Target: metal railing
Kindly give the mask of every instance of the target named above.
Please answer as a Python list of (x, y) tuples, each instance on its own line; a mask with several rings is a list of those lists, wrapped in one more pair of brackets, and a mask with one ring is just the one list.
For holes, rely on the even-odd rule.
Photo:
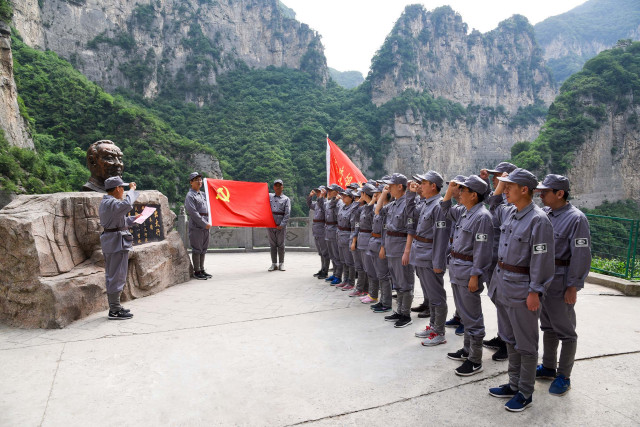
[(640, 257), (638, 253), (638, 237), (640, 229), (640, 221), (631, 219), (590, 214), (586, 214), (590, 224), (592, 259), (591, 270), (598, 272), (631, 280), (640, 280)]

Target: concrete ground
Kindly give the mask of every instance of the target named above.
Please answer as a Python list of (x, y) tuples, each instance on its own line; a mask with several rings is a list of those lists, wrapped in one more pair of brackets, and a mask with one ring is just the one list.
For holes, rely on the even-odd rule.
[[(285, 272), (267, 272), (270, 257), (264, 253), (209, 254), (205, 265), (214, 278), (207, 281), (192, 281), (126, 304), (136, 316), (129, 321), (107, 321), (105, 312), (90, 316), (62, 330), (23, 330), (0, 326), (0, 426), (108, 426), (313, 425), (623, 425), (640, 425), (640, 300), (591, 283), (579, 294), (577, 308), (580, 340), (572, 380), (573, 389), (562, 398), (547, 394), (549, 382), (537, 381), (533, 407), (520, 414), (503, 410), (504, 400), (491, 397), (486, 389), (507, 382), (506, 362), (492, 362), (490, 349), (484, 353), (484, 372), (466, 379), (453, 374), (459, 363), (446, 358), (445, 353), (460, 349), (463, 340), (447, 329), (447, 344), (432, 348), (423, 347), (413, 333), (427, 324), (415, 316), (413, 325), (399, 330), (355, 299), (311, 276), (319, 268), (318, 256), (310, 253), (288, 253)], [(496, 334), (496, 315), (492, 303), (483, 295), (488, 339)], [(450, 314), (454, 306), (448, 289)], [(419, 288), (415, 300), (421, 300)]]

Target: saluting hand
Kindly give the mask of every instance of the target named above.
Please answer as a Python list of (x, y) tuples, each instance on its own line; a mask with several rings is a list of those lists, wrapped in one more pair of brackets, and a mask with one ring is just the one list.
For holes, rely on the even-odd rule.
[(130, 182), (129, 185), (130, 190), (136, 190), (137, 186), (135, 182)]
[(489, 173), (487, 169), (481, 169), (479, 176), (481, 178), (484, 180), (487, 180), (489, 177)]

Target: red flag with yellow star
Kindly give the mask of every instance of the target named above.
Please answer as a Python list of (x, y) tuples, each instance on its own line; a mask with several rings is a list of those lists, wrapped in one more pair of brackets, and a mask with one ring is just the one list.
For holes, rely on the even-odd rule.
[(269, 198), (269, 191), (267, 183), (260, 183), (213, 179), (205, 178), (204, 183), (205, 194), (208, 202), (209, 222), (212, 226), (259, 227), (276, 228), (272, 213)]
[(368, 182), (366, 178), (343, 151), (333, 142), (327, 137), (327, 150), (326, 154), (327, 168), (327, 185), (336, 184), (340, 185), (343, 188), (354, 182), (361, 184)]

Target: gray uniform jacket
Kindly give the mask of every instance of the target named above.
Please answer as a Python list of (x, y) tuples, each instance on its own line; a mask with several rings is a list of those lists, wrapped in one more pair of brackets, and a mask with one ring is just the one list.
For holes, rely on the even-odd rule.
[(500, 222), (497, 216), (496, 211), (498, 206), (503, 204), (507, 205), (506, 197), (502, 194), (496, 196), (492, 191), (489, 195), (485, 200), (486, 203), (489, 204), (489, 211), (492, 215), (492, 217), (494, 228), (493, 255), (493, 262), (495, 263), (497, 260), (497, 256), (500, 238), (501, 234), (500, 229)]
[(287, 196), (283, 194), (278, 196), (274, 193), (269, 193), (270, 204), (273, 215), (274, 220), (276, 225), (279, 226), (286, 227), (290, 216), (291, 207), (290, 200)]
[(202, 192), (190, 189), (185, 199), (185, 210), (189, 217), (189, 229), (192, 230), (196, 229), (205, 230), (208, 224), (207, 203), (205, 196)]
[(357, 233), (357, 249), (362, 250), (367, 250), (371, 236), (372, 227), (374, 212), (374, 206), (363, 205), (365, 206), (361, 206), (359, 217), (355, 224)]
[(416, 202), (416, 193), (409, 192), (407, 196), (407, 207), (415, 225), (415, 236), (432, 240), (431, 244), (414, 239), (412, 243), (410, 258), (410, 263), (415, 266), (420, 267), (427, 267), (439, 269), (444, 271), (446, 267), (451, 222), (447, 218), (440, 205), (441, 196), (437, 195), (427, 199), (421, 199), (419, 203)]
[(336, 233), (337, 229), (338, 203), (339, 200), (336, 198), (325, 200), (325, 240), (337, 240), (337, 235)]
[(498, 253), (498, 261), (514, 266), (529, 268), (529, 274), (510, 271), (504, 269), (497, 265), (493, 274), (491, 289), (498, 293), (498, 297), (502, 303), (513, 307), (522, 306), (530, 292), (544, 294), (550, 285), (555, 273), (555, 250), (553, 230), (551, 223), (543, 210), (532, 202), (520, 211), (513, 205), (500, 204), (495, 210), (500, 223), (501, 234)]
[(337, 221), (337, 236), (338, 244), (343, 246), (346, 245), (350, 245), (354, 234), (355, 217), (358, 211), (358, 203), (353, 202), (349, 205), (342, 204), (338, 212)]
[(131, 251), (133, 244), (133, 237), (128, 228), (132, 226), (135, 220), (134, 216), (124, 216), (133, 209), (133, 205), (139, 194), (132, 190), (128, 190), (124, 199), (119, 200), (110, 195), (104, 196), (99, 207), (99, 216), (101, 225), (105, 229), (112, 229), (119, 228), (125, 230), (112, 232), (103, 232), (100, 237), (101, 246), (104, 254), (116, 253), (122, 251)]
[(309, 209), (314, 211), (314, 214), (312, 226), (312, 232), (314, 237), (324, 238), (325, 234), (325, 199), (323, 198), (316, 199), (316, 201), (312, 201), (312, 196), (307, 196), (307, 205)]
[(370, 236), (368, 250), (367, 254), (371, 256), (379, 257), (380, 250), (383, 245), (385, 230), (384, 228), (386, 220), (386, 211), (383, 207), (378, 215), (375, 214), (375, 205), (373, 208), (372, 232), (381, 236), (382, 237), (378, 237)]
[(568, 265), (555, 265), (555, 277), (548, 291), (563, 294), (567, 287), (574, 287), (582, 289), (590, 268), (591, 261), (590, 240), (590, 230), (588, 221), (585, 214), (568, 202), (564, 207), (554, 211), (547, 207), (543, 208), (552, 223), (555, 242), (555, 258), (562, 264), (568, 262)]
[(488, 272), (491, 266), (492, 254), (493, 230), (492, 216), (482, 203), (478, 203), (469, 210), (461, 204), (452, 207), (451, 199), (440, 203), (444, 213), (456, 223), (451, 251), (466, 256), (472, 256), (472, 260), (461, 259), (451, 256), (449, 267), (451, 279), (457, 284), (464, 285), (468, 283), (471, 276), (479, 276), (479, 292), (483, 289), (482, 283), (486, 282)]
[(383, 209), (386, 209), (386, 224), (384, 245), (385, 249), (385, 253), (387, 257), (402, 257), (406, 244), (407, 236), (402, 237), (389, 235), (389, 232), (396, 233), (410, 234), (415, 235), (413, 218), (409, 216), (406, 208), (407, 200), (406, 192), (402, 197), (393, 201), (386, 205)]

